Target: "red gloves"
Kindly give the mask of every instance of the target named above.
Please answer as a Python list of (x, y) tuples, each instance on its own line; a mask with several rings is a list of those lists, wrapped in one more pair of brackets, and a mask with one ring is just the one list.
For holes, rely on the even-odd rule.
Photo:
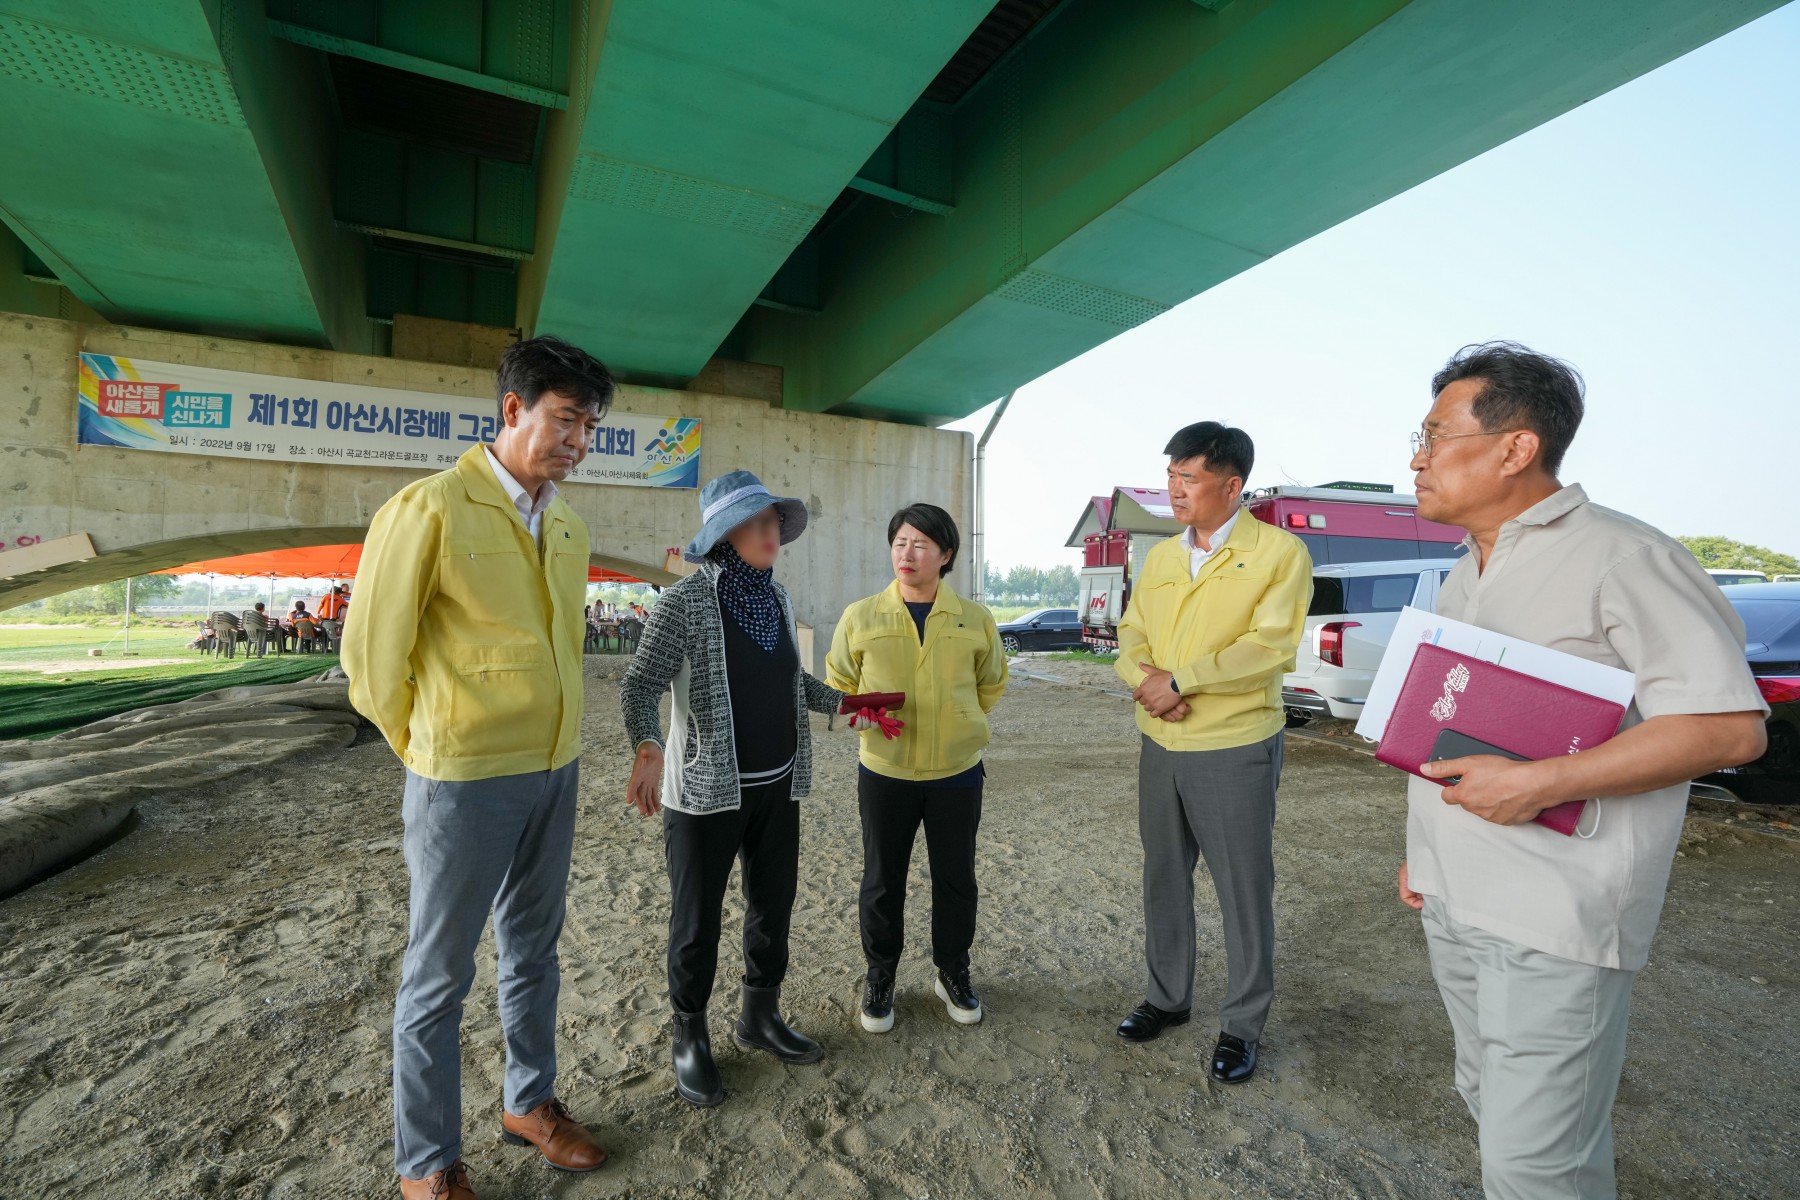
[(905, 693), (868, 693), (845, 697), (840, 706), (840, 714), (850, 714), (849, 727), (858, 732), (877, 727), (888, 741), (897, 738), (905, 723), (890, 715), (888, 709), (902, 707), (905, 701)]
[(887, 740), (894, 740), (904, 726), (904, 722), (895, 717), (888, 715), (886, 708), (859, 709), (852, 714), (849, 722), (850, 728), (859, 732), (872, 728), (879, 728)]

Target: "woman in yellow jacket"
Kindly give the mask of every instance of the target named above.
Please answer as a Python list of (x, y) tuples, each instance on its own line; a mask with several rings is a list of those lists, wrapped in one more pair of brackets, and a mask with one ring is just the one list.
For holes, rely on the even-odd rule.
[(866, 1031), (883, 1034), (893, 1027), (896, 970), (902, 953), (905, 891), (911, 852), (920, 824), (924, 825), (932, 880), (932, 956), (937, 969), (935, 990), (954, 1022), (973, 1025), (983, 1019), (979, 996), (970, 980), (970, 953), (976, 922), (975, 840), (980, 818), (984, 776), (982, 753), (989, 740), (988, 714), (1004, 692), (1009, 672), (993, 619), (985, 606), (961, 599), (944, 582), (961, 543), (954, 520), (941, 507), (920, 503), (903, 508), (890, 519), (888, 535), (895, 580), (885, 591), (850, 605), (838, 624), (827, 663), (828, 686), (847, 693), (904, 693), (905, 736), (891, 739), (877, 726), (862, 730), (858, 789), (865, 857), (859, 917), (868, 976), (859, 1020)]

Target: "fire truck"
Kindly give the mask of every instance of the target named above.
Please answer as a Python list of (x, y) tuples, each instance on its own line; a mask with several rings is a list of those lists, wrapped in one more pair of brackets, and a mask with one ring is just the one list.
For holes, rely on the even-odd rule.
[[(1247, 493), (1243, 503), (1251, 516), (1294, 534), (1307, 545), (1315, 565), (1460, 556), (1464, 530), (1419, 518), (1415, 496), (1395, 492), (1391, 485), (1340, 481), (1318, 486), (1278, 486)], [(1131, 586), (1155, 542), (1181, 533), (1166, 490), (1120, 487), (1107, 496), (1093, 496), (1066, 545), (1082, 549), (1081, 602), (1084, 643), (1094, 649), (1117, 649), (1117, 626), (1129, 600)]]

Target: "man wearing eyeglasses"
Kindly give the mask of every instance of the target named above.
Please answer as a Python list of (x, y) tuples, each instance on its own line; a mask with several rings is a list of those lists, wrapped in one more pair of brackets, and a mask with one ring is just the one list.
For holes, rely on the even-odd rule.
[[(1556, 476), (1584, 413), (1583, 382), (1570, 365), (1507, 342), (1464, 347), (1433, 379), (1434, 403), (1412, 445), (1420, 517), (1466, 528), (1470, 553), (1451, 571), (1439, 595), (1440, 614), (1636, 673), (1636, 696), (1620, 734), (1590, 750), (1536, 763), (1478, 755), (1423, 766), (1424, 773), (1454, 786), (1410, 779), (1407, 857), (1397, 875), (1401, 902), (1421, 912), (1432, 968), (1456, 1036), (1456, 1086), (1478, 1123), (1485, 1194), (1507, 1200), (1615, 1196), (1610, 1113), (1622, 1068), (1632, 983), (1647, 959), (1683, 820), (1689, 780), (1762, 754), (1766, 707), (1743, 658), (1744, 626), (1722, 594), (1681, 544), (1640, 521), (1591, 503), (1579, 484), (1562, 485)], [(1562, 802), (1603, 797), (1591, 837), (1566, 837), (1531, 821), (1538, 813)]]

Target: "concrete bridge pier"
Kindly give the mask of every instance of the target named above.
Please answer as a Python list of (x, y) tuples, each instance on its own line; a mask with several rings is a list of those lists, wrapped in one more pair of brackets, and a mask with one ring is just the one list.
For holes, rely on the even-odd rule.
[[(306, 380), (324, 380), (486, 399), (494, 395), (491, 370), (0, 313), (0, 583), (0, 608), (9, 608), (72, 589), (228, 554), (361, 541), (379, 505), (423, 472), (399, 467), (270, 462), (77, 445), (77, 360), (83, 351)], [(812, 516), (807, 534), (786, 551), (777, 574), (794, 595), (798, 618), (816, 630), (815, 655), (822, 655), (843, 607), (889, 582), (885, 527), (893, 510), (916, 499), (941, 504), (967, 533), (973, 506), (970, 436), (929, 428), (786, 410), (760, 400), (625, 385), (615, 399), (618, 411), (698, 417), (702, 422), (701, 480), (738, 468), (752, 469), (775, 492), (805, 498)], [(685, 544), (699, 524), (695, 490), (572, 483), (563, 492), (593, 531), (593, 563), (661, 584), (674, 580), (664, 569), (668, 550)], [(951, 583), (966, 592), (969, 581), (957, 575)]]

